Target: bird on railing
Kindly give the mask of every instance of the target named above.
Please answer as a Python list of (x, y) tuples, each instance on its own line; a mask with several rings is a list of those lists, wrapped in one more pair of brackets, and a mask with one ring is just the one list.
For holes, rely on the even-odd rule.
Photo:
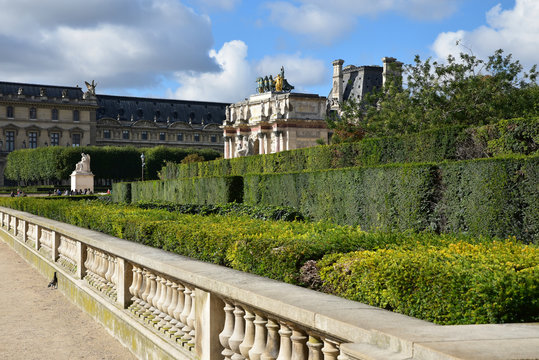
[(54, 272), (54, 274), (53, 278), (48, 285), (48, 288), (56, 289), (58, 285), (57, 283), (58, 281), (56, 272)]

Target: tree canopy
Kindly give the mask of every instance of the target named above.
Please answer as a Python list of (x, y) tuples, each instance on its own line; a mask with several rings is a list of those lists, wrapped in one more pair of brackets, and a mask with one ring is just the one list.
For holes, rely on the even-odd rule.
[(342, 104), (342, 112), (339, 117), (333, 116), (328, 119), (329, 126), (334, 129), (333, 142), (357, 141), (364, 137), (383, 136), (410, 133), (451, 125), (465, 125), (476, 126), (488, 124), (504, 119), (539, 115), (539, 90), (536, 64), (527, 73), (518, 60), (514, 60), (511, 54), (505, 55), (502, 50), (498, 50), (485, 61), (470, 54), (462, 53), (457, 57), (449, 56), (446, 62), (433, 61), (430, 57), (423, 61), (417, 54), (413, 64), (404, 65), (404, 87), (398, 78), (388, 81), (383, 88), (368, 95), (360, 101), (347, 101)]

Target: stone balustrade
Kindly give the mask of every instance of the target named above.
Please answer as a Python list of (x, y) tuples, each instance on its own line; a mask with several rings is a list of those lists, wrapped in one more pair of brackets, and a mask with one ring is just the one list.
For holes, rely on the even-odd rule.
[[(19, 253), (41, 264), (47, 264), (59, 274), (59, 289), (66, 288), (65, 295), (76, 293), (71, 299), (91, 314), (95, 307), (94, 317), (100, 321), (140, 358), (160, 359), (165, 358), (250, 360), (444, 359), (473, 359), (537, 358), (530, 355), (539, 347), (539, 327), (525, 324), (459, 326), (441, 326), (362, 304), (187, 258), (85, 229), (0, 207), (1, 233), (3, 239), (12, 239), (13, 247), (23, 249)], [(513, 349), (514, 357), (505, 357), (508, 352), (495, 346), (509, 346), (520, 345)], [(478, 350), (487, 355), (478, 356)]]

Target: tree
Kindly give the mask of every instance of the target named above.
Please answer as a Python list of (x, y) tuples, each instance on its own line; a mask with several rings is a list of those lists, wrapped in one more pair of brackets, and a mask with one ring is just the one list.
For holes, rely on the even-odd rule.
[(350, 101), (343, 104), (340, 120), (329, 119), (328, 123), (337, 135), (334, 142), (345, 141), (361, 132), (368, 137), (410, 133), (450, 125), (483, 125), (505, 119), (539, 115), (539, 89), (536, 81), (538, 73), (535, 64), (527, 74), (518, 60), (514, 61), (511, 54), (505, 56), (502, 50), (498, 50), (486, 60), (482, 60), (471, 54), (461, 53), (458, 59), (450, 55), (444, 64), (430, 59), (422, 61), (419, 56), (415, 57), (414, 64), (406, 65), (404, 69), (407, 79), (405, 88), (398, 81), (388, 81), (383, 89), (368, 95), (360, 102)]

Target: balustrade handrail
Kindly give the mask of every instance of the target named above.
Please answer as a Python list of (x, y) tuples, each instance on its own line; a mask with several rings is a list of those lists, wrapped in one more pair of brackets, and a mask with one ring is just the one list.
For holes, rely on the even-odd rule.
[[(224, 306), (211, 318), (224, 325), (210, 337), (218, 339), (223, 347), (219, 350), (225, 359), (274, 359), (281, 360), (291, 358), (315, 358), (334, 359), (361, 358), (354, 353), (386, 350), (413, 358), (414, 334), (421, 333), (423, 338), (433, 342), (443, 340), (451, 327), (443, 326), (356, 302), (213, 264), (200, 261), (94, 231), (16, 210), (0, 207), (1, 223), (4, 229), (11, 228), (15, 233), (32, 225), (37, 240), (41, 237), (39, 231), (54, 232), (59, 243), (64, 238), (69, 249), (66, 253), (68, 264), (76, 263), (75, 269), (68, 269), (87, 281), (112, 300), (120, 303), (148, 324), (162, 331), (175, 341), (192, 351), (200, 342), (199, 335), (207, 330), (198, 329), (201, 320), (195, 305), (201, 303), (195, 296), (201, 292), (216, 298)], [(467, 339), (474, 338), (472, 331), (482, 326), (466, 326)], [(491, 334), (505, 332), (491, 329), (497, 325), (486, 325)], [(527, 328), (517, 327), (515, 334), (526, 333)], [(198, 348), (198, 356), (210, 359), (216, 356), (204, 355)], [(59, 255), (53, 245), (52, 257)], [(34, 246), (39, 249), (39, 239)], [(346, 355), (341, 349), (348, 349)], [(26, 232), (22, 238), (26, 241)]]

